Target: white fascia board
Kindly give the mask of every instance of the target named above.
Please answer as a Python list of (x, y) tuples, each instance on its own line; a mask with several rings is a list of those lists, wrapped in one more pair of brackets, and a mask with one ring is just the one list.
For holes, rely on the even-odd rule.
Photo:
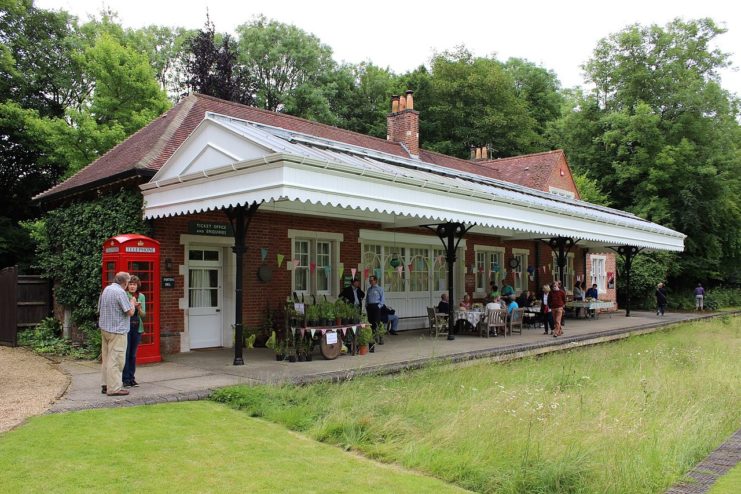
[(455, 190), (442, 191), (436, 184), (421, 184), (406, 180), (391, 182), (381, 172), (361, 173), (347, 166), (327, 163), (315, 163), (308, 160), (297, 162), (295, 158), (283, 155), (273, 155), (259, 160), (222, 167), (208, 171), (208, 175), (199, 175), (167, 180), (163, 183), (150, 183), (142, 186), (145, 202), (145, 217), (152, 218), (207, 211), (240, 204), (286, 200), (342, 208), (350, 207), (357, 210), (420, 218), (431, 223), (451, 221), (538, 235), (543, 237), (564, 236), (584, 239), (605, 245), (633, 245), (655, 250), (683, 251), (683, 236), (672, 235), (593, 220), (505, 202), (491, 196), (471, 191)]

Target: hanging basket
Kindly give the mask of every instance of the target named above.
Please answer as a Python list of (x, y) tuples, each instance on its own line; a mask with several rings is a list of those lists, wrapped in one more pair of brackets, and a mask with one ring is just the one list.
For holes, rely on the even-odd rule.
[(394, 254), (390, 260), (389, 263), (393, 268), (396, 268), (401, 265), (401, 261), (398, 257), (398, 255)]

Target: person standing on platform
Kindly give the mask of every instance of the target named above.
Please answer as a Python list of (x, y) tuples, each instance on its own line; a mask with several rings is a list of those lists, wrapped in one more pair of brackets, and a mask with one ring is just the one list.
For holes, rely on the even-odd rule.
[(553, 316), (555, 327), (553, 331), (553, 337), (557, 337), (563, 334), (561, 322), (563, 315), (565, 303), (565, 293), (561, 288), (559, 281), (554, 281), (552, 287), (549, 299), (549, 306), (553, 313)]
[[(385, 305), (385, 296), (383, 288), (378, 285), (378, 278), (372, 274), (369, 278), (370, 285), (367, 290), (366, 295), (366, 307), (368, 319), (372, 329), (374, 337), (374, 340), (378, 332), (378, 325), (382, 323), (382, 309)], [(374, 347), (371, 347), (370, 351), (374, 352)]]
[(98, 323), (101, 334), (101, 356), (102, 360), (101, 383), (102, 381), (101, 392), (110, 396), (124, 396), (130, 393), (122, 388), (122, 375), (127, 347), (127, 334), (130, 328), (130, 318), (135, 312), (135, 306), (131, 303), (126, 291), (131, 276), (125, 272), (120, 272), (115, 275), (113, 282), (104, 289), (99, 298), (98, 305), (99, 319)]
[(705, 291), (700, 282), (698, 284), (694, 291), (696, 306), (696, 310), (703, 311), (704, 309), (704, 301)]
[(667, 303), (667, 298), (665, 289), (663, 283), (659, 283), (655, 292), (657, 307), (657, 316), (664, 316)]
[(138, 291), (141, 285), (140, 277), (133, 275), (128, 284), (128, 295), (130, 296), (131, 302), (135, 307), (135, 312), (130, 319), (130, 328), (127, 338), (127, 348), (124, 368), (122, 378), (124, 387), (138, 387), (139, 385), (135, 379), (137, 349), (141, 341), (141, 336), (144, 331), (143, 320), (146, 316), (146, 303), (144, 294)]
[(542, 287), (541, 311), (543, 320), (544, 330), (544, 335), (549, 335), (549, 327), (550, 329), (550, 334), (553, 334), (553, 330), (555, 329), (555, 325), (553, 317), (553, 311), (551, 310), (549, 305), (550, 301), (550, 294), (551, 290), (550, 286), (546, 284)]
[(358, 309), (362, 308), (363, 301), (365, 294), (360, 288), (360, 280), (355, 277), (350, 285), (344, 288), (339, 297), (343, 299), (348, 303), (354, 305)]

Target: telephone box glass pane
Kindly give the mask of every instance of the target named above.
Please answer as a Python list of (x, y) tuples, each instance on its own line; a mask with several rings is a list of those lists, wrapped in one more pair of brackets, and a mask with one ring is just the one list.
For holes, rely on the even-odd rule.
[(141, 280), (137, 290), (145, 296), (145, 305), (147, 313), (143, 319), (143, 326), (144, 332), (142, 335), (141, 344), (150, 344), (153, 342), (154, 318), (150, 317), (154, 308), (154, 285), (153, 281), (154, 271), (154, 262), (150, 261), (129, 261), (128, 266), (129, 273), (133, 276), (138, 276)]

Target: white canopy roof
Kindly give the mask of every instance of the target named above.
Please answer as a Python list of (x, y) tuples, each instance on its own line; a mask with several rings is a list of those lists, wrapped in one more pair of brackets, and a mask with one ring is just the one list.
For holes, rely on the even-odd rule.
[(387, 227), (411, 226), (452, 221), (475, 225), (473, 232), (498, 236), (504, 239), (534, 239), (561, 236), (581, 239), (580, 244), (589, 247), (632, 245), (652, 250), (682, 251), (685, 235), (624, 212), (412, 159), (406, 159), (372, 150), (216, 114), (206, 114), (204, 119), (148, 184), (141, 185), (145, 202), (145, 217), (154, 218), (195, 213), (255, 202), (264, 203), (261, 209), (378, 222)]

